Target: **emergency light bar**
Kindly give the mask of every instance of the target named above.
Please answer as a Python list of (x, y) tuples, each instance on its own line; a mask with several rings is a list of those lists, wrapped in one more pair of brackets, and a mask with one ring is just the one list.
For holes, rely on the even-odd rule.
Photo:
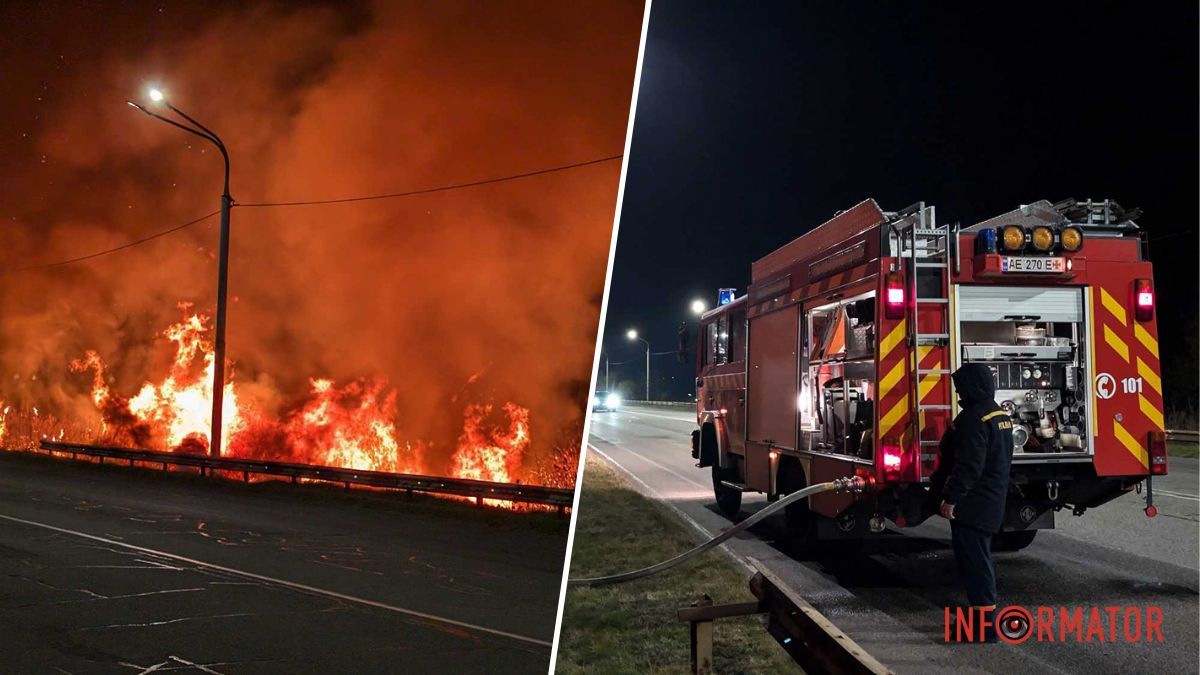
[(1038, 225), (1028, 230), (1020, 225), (1010, 224), (991, 230), (980, 231), (976, 236), (976, 253), (997, 253), (998, 249), (1008, 253), (1019, 253), (1027, 250), (1040, 253), (1050, 253), (1057, 249), (1069, 252), (1075, 252), (1081, 249), (1083, 242), (1083, 234), (1080, 228), (1073, 225), (1067, 226), (1058, 231), (1047, 225)]

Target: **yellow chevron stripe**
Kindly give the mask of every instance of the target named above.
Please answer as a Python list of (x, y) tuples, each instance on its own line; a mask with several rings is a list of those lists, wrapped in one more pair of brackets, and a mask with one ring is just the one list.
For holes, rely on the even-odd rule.
[(1129, 349), (1127, 344), (1108, 326), (1104, 324), (1103, 328), (1105, 341), (1127, 362), (1129, 362)]
[[(919, 392), (918, 399), (923, 401), (931, 390), (937, 385), (941, 378), (941, 374), (935, 373), (924, 375), (919, 385)], [(939, 369), (943, 366), (940, 361), (934, 363), (931, 369)]]
[(905, 362), (902, 360), (895, 364), (893, 368), (881, 379), (879, 386), (879, 393), (878, 397), (881, 401), (899, 381), (903, 377)]
[(1157, 373), (1139, 357), (1136, 357), (1136, 367), (1138, 373), (1147, 383), (1152, 388), (1161, 395), (1162, 391), (1161, 379)]
[(1127, 324), (1126, 309), (1111, 295), (1103, 288), (1100, 288), (1101, 298), (1102, 305), (1125, 327)]
[(1163, 413), (1141, 394), (1138, 394), (1139, 403), (1139, 407), (1143, 414), (1155, 425), (1158, 430), (1165, 430)]
[(879, 437), (882, 438), (889, 432), (908, 411), (908, 396), (906, 393), (898, 403), (893, 406), (880, 420), (880, 426)]
[(1113, 429), (1114, 435), (1134, 456), (1141, 464), (1144, 468), (1148, 467), (1148, 454), (1145, 448), (1134, 438), (1128, 432), (1119, 422), (1114, 419), (1113, 424)]
[(903, 342), (906, 336), (906, 319), (902, 319), (897, 325), (880, 343), (880, 361), (884, 360), (896, 346)]
[(1135, 337), (1156, 359), (1159, 358), (1158, 343), (1153, 336), (1139, 324), (1135, 322), (1134, 327), (1134, 333)]
[(984, 421), (988, 421), (998, 416), (1007, 415), (1007, 413), (1003, 410), (998, 410), (987, 414), (981, 418), (983, 422)]

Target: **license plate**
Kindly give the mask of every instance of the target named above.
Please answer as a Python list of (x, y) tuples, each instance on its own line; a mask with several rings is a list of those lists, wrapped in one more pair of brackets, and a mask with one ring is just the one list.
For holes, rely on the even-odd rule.
[(1002, 261), (1002, 271), (1008, 273), (1063, 273), (1065, 269), (1065, 259), (1061, 257), (1025, 257), (1003, 256)]

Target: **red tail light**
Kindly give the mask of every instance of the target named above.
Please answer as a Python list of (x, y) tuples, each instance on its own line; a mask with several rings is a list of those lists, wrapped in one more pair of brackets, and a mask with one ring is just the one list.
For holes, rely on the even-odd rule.
[(1135, 315), (1138, 321), (1148, 321), (1153, 319), (1155, 301), (1153, 285), (1150, 279), (1136, 279), (1134, 285), (1134, 293)]
[(881, 460), (880, 464), (881, 478), (886, 482), (910, 482), (918, 480), (917, 475), (918, 466), (914, 458), (897, 439), (884, 439), (881, 448)]
[(1163, 475), (1167, 474), (1167, 451), (1166, 434), (1161, 431), (1151, 431), (1149, 435), (1149, 448), (1150, 470), (1153, 475)]
[(891, 272), (886, 275), (885, 282), (884, 308), (886, 319), (895, 320), (903, 318), (906, 301), (906, 296), (903, 273), (898, 272)]

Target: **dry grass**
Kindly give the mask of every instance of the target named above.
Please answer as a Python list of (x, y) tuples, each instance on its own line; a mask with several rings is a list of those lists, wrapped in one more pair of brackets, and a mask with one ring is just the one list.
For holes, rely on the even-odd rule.
[[(662, 574), (632, 582), (598, 588), (570, 588), (567, 594), (556, 673), (689, 673), (689, 637), (687, 624), (676, 620), (675, 610), (693, 604), (702, 593), (709, 593), (717, 604), (754, 600), (748, 589), (748, 574), (714, 551)], [(571, 578), (599, 576), (645, 566), (681, 553), (696, 544), (686, 530), (667, 511), (628, 487), (612, 468), (596, 458), (587, 461), (574, 543)], [(715, 624), (714, 671), (722, 673), (794, 673), (800, 670), (766, 632), (757, 617), (718, 620)]]

